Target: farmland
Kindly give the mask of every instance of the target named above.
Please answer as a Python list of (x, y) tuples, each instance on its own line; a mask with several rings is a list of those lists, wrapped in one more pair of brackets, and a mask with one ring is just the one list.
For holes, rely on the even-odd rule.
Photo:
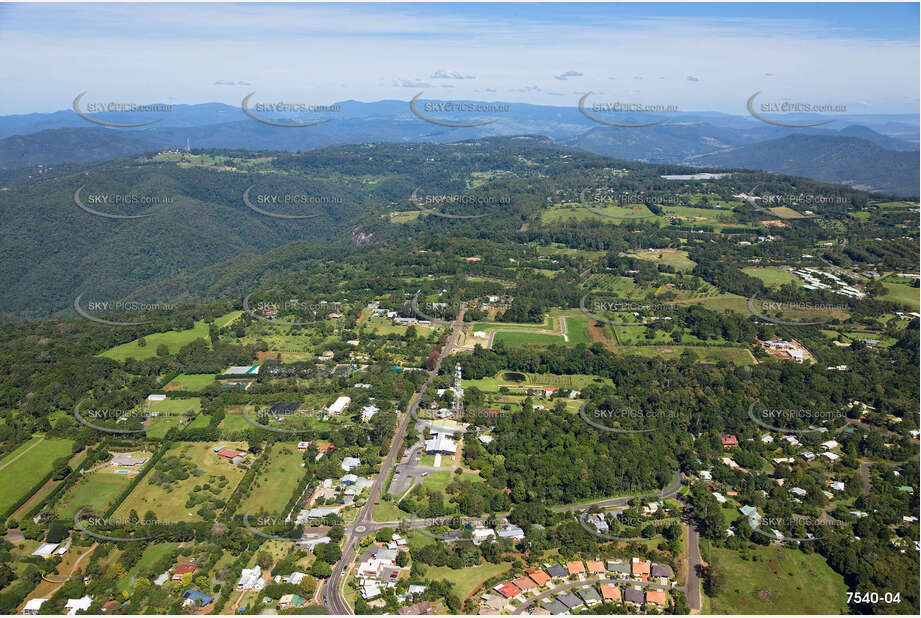
[(249, 494), (240, 507), (243, 512), (263, 512), (271, 514), (281, 515), (293, 492), (304, 473), (301, 467), (303, 456), (291, 443), (278, 443), (273, 446), (269, 459), (254, 480)]
[(22, 498), (44, 477), (51, 471), (55, 460), (62, 457), (70, 457), (74, 441), (67, 439), (50, 439), (34, 435), (30, 440), (5, 456), (0, 464), (0, 485), (3, 489), (0, 493), (0, 513), (14, 505)]

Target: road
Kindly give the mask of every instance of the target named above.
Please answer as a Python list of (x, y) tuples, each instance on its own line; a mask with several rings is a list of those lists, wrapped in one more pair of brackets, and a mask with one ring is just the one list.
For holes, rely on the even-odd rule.
[(341, 559), (333, 566), (331, 576), (324, 582), (320, 593), (324, 605), (332, 614), (343, 615), (354, 614), (344, 596), (343, 587), (352, 563), (355, 558), (358, 545), (362, 537), (370, 533), (374, 529), (381, 527), (373, 522), (373, 508), (380, 498), (383, 488), (402, 449), (404, 440), (409, 427), (416, 417), (416, 411), (421, 401), (422, 394), (428, 389), (439, 372), (442, 361), (455, 350), (457, 337), (462, 327), (466, 306), (462, 304), (460, 310), (452, 326), (451, 332), (437, 361), (420, 390), (413, 395), (407, 412), (402, 419), (392, 442), (390, 450), (381, 465), (380, 471), (370, 489), (368, 498), (354, 523), (346, 528)]

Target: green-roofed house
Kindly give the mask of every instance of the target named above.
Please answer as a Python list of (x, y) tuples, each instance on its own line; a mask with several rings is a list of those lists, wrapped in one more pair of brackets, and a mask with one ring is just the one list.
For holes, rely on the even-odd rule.
[(602, 602), (601, 596), (599, 594), (593, 587), (589, 587), (577, 591), (578, 596), (583, 600), (586, 605), (591, 606)]
[(281, 610), (301, 608), (307, 605), (307, 600), (297, 594), (285, 594), (279, 600), (278, 609)]
[(554, 599), (555, 600), (543, 604), (542, 607), (551, 613), (555, 615), (564, 614), (568, 612), (569, 608), (565, 605), (559, 601)]

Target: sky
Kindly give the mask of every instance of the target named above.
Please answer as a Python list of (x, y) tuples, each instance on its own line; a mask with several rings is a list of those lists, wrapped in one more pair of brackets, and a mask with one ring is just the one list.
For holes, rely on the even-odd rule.
[(425, 99), (466, 99), (574, 106), (585, 92), (593, 92), (591, 101), (675, 106), (682, 111), (716, 111), (744, 115), (747, 97), (761, 90), (760, 100), (846, 105), (849, 114), (919, 113), (919, 5), (915, 3), (767, 3), (553, 4), (549, 3), (463, 4), (125, 4), (0, 4), (0, 75), (6, 95), (0, 98), (0, 115), (55, 111), (69, 108), (76, 94), (88, 90), (87, 100), (141, 103), (225, 103), (238, 106), (243, 97), (256, 90), (256, 99), (322, 105), (342, 101), (408, 100), (422, 91)]

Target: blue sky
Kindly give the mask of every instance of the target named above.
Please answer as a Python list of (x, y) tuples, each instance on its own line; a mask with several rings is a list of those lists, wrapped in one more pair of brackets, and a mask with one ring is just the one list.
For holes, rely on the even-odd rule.
[(683, 111), (704, 110), (744, 114), (746, 98), (759, 89), (765, 99), (847, 105), (850, 113), (919, 113), (919, 4), (825, 4), (786, 3), (512, 4), (205, 4), (189, 5), (113, 4), (0, 4), (0, 73), (7, 95), (0, 100), (0, 115), (66, 109), (78, 92), (89, 91), (94, 101), (193, 103), (216, 101), (236, 105), (253, 89), (260, 99), (323, 104), (346, 100), (408, 99), (424, 89), (426, 98), (471, 99), (571, 106), (588, 90), (595, 100), (675, 105)]

